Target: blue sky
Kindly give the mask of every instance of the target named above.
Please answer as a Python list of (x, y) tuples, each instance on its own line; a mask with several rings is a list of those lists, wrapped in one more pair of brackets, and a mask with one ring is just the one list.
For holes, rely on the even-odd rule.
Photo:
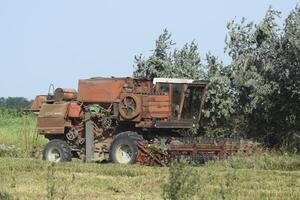
[(235, 18), (245, 17), (252, 21), (258, 22), (264, 15), (270, 4), (276, 9), (282, 11), (282, 17), (286, 16), (298, 2), (294, 0), (229, 0), (225, 1), (215, 0), (206, 1), (158, 0), (145, 1), (137, 0), (120, 1), (112, 0), (53, 0), (49, 1), (31, 0), (0, 0), (0, 67), (1, 71), (0, 86), (0, 96), (22, 96), (32, 99), (35, 95), (47, 93), (49, 84), (53, 83), (56, 87), (68, 87), (77, 88), (77, 80), (97, 76), (132, 76), (134, 55), (141, 53), (148, 55), (154, 46), (154, 41), (165, 27), (173, 34), (173, 39), (176, 43), (177, 47), (181, 47), (184, 43), (194, 40), (199, 44), (200, 50), (202, 56), (209, 51), (226, 61), (224, 50), (224, 41), (226, 33), (226, 23)]

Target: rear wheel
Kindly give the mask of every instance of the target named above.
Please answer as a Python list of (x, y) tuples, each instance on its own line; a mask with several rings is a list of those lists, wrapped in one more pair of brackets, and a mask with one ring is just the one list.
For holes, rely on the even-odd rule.
[(110, 159), (113, 163), (126, 164), (133, 164), (136, 162), (136, 158), (138, 151), (138, 142), (142, 140), (142, 136), (134, 132), (127, 131), (119, 134), (115, 137), (111, 145), (110, 150)]
[(46, 160), (52, 162), (62, 162), (71, 161), (72, 156), (71, 151), (68, 145), (65, 141), (57, 139), (53, 139), (46, 144), (43, 150), (43, 160)]

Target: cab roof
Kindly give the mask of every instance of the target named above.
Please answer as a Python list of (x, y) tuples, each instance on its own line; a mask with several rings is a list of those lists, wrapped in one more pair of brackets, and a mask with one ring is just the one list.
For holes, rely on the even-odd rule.
[(201, 80), (186, 79), (174, 78), (154, 78), (153, 80), (153, 84), (160, 83), (178, 83), (195, 84), (201, 84), (205, 85), (208, 84), (209, 81)]

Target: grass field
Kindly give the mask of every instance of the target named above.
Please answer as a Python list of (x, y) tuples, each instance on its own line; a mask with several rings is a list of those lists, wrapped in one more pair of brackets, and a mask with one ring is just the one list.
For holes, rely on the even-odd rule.
[[(0, 109), (0, 144), (6, 144), (4, 145), (9, 146), (13, 145), (17, 147), (15, 148), (23, 149), (25, 148), (24, 143), (24, 135), (22, 123), (22, 115), (21, 111), (13, 109)], [(33, 146), (33, 136), (35, 132), (36, 128), (36, 118), (34, 114), (29, 113), (27, 117), (28, 140), (28, 144), (29, 148)], [(38, 147), (41, 147), (46, 141), (43, 137), (39, 137), (36, 143)]]
[[(52, 199), (162, 199), (163, 185), (168, 181), (169, 173), (168, 168), (147, 167), (138, 165), (128, 166), (108, 164), (85, 164), (78, 161), (60, 164), (54, 166), (38, 159), (26, 158), (0, 158), (0, 189), (3, 196), (5, 195), (18, 199)], [(284, 158), (273, 158), (268, 156), (269, 164), (262, 156), (256, 158), (252, 157), (248, 158), (248, 163), (244, 163), (244, 159), (237, 159), (229, 161), (221, 161), (214, 163), (210, 163), (200, 167), (186, 167), (188, 171), (193, 170), (197, 180), (196, 189), (196, 193), (193, 199), (300, 199), (300, 171), (296, 170), (299, 166), (299, 157), (295, 158), (288, 157)], [(280, 159), (286, 159), (285, 163), (288, 169), (284, 168), (281, 164), (277, 165)], [(255, 159), (260, 159), (263, 165), (253, 163)]]
[[(8, 154), (0, 154), (0, 195), (0, 199), (162, 199), (165, 183), (177, 184), (176, 179), (181, 181), (180, 177), (175, 177), (175, 182), (169, 181), (170, 175), (170, 168), (150, 167), (135, 165), (128, 166), (109, 164), (85, 164), (76, 159), (69, 163), (63, 163), (54, 165), (50, 163), (42, 161), (40, 157), (32, 158), (24, 154), (16, 155), (20, 157), (13, 157)], [(280, 155), (276, 153), (259, 152), (251, 157), (236, 156), (228, 160), (211, 162), (201, 166), (196, 167), (190, 166), (185, 166), (179, 174), (183, 174), (186, 182), (176, 189), (182, 192), (196, 192), (192, 199), (300, 199), (300, 155)], [(22, 122), (20, 115), (8, 114), (1, 114), (0, 125), (0, 143), (9, 146), (13, 144), (22, 150), (23, 146), (23, 135), (21, 126)], [(35, 120), (34, 116), (29, 116), (29, 129), (32, 136), (35, 128)], [(46, 141), (42, 137), (38, 141), (39, 147)], [(190, 182), (191, 178), (196, 182)]]

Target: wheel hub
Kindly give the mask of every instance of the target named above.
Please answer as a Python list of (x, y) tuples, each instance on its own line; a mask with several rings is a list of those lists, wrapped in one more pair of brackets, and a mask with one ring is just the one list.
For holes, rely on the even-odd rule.
[(50, 149), (47, 156), (48, 159), (46, 159), (52, 162), (59, 162), (61, 159), (61, 155), (58, 149), (52, 148), (54, 149)]
[(124, 164), (128, 164), (130, 161), (132, 157), (132, 151), (128, 145), (121, 145), (117, 147), (116, 152), (116, 158), (118, 162), (119, 163)]

